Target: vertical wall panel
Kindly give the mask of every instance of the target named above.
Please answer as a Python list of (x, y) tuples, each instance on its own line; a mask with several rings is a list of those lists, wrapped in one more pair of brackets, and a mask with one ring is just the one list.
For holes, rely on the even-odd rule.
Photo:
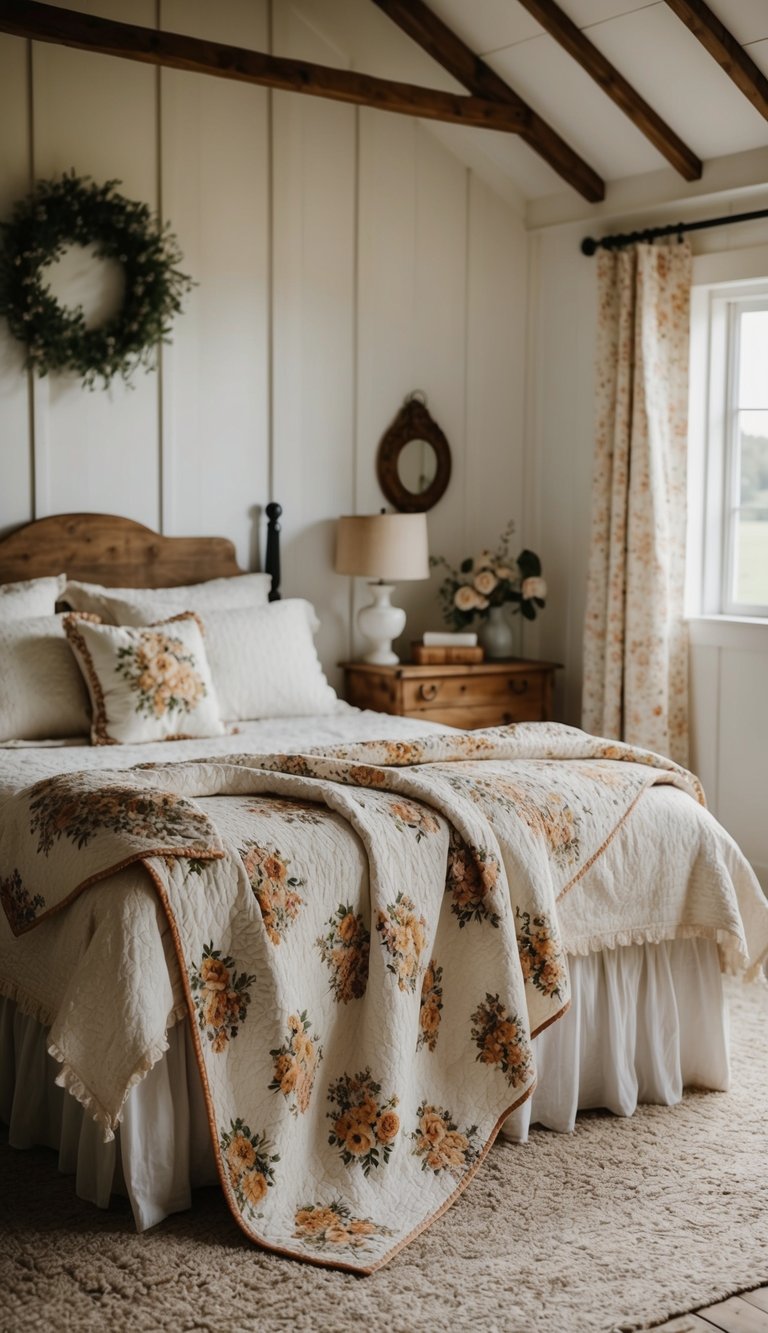
[[(184, 268), (199, 283), (186, 300), (184, 316), (176, 322), (171, 346), (163, 349), (162, 371), (163, 527), (167, 533), (228, 535), (236, 541), (240, 563), (247, 567), (258, 556), (254, 508), (267, 500), (268, 470), (269, 190), (268, 91), (245, 84), (171, 70), (161, 71), (161, 149), (163, 214), (171, 219), (184, 253)], [(267, 49), (266, 0), (219, 0), (215, 7), (203, 0), (162, 0), (161, 25), (169, 30), (257, 49)]]
[[(274, 188), (273, 211), (274, 259), (274, 418), (273, 457), (274, 497), (283, 504), (283, 584), (285, 595), (304, 595), (316, 604), (323, 620), (316, 643), (335, 680), (335, 663), (346, 650), (349, 599), (346, 580), (332, 572), (335, 517), (352, 508), (355, 362), (355, 216), (356, 110), (339, 104), (285, 94), (274, 95)], [(275, 7), (274, 52), (332, 64), (343, 63), (340, 53), (321, 39), (285, 2)]]
[(765, 745), (768, 732), (768, 700), (766, 696), (766, 653), (732, 650), (720, 652), (719, 709), (713, 722), (717, 724), (719, 785), (718, 796), (718, 816), (765, 876), (768, 869), (768, 825), (766, 821), (766, 792), (768, 788), (768, 752)]
[(416, 213), (417, 209), (416, 161), (416, 122), (409, 118), (386, 116), (363, 107), (360, 113), (360, 147), (358, 193), (358, 333), (357, 482), (355, 501), (358, 512), (373, 512), (383, 504), (373, 465), (378, 441), (396, 414), (408, 392), (421, 386), (415, 382), (417, 279)]
[(465, 463), (466, 508), (464, 546), (466, 553), (492, 546), (511, 518), (515, 522), (514, 553), (533, 542), (531, 514), (526, 513), (523, 492), (523, 447), (525, 379), (526, 239), (521, 225), (512, 218), (506, 205), (485, 184), (470, 176), (467, 291), (468, 295), (467, 342), (467, 417)]
[[(57, 511), (95, 510), (120, 513), (155, 526), (158, 521), (158, 375), (138, 373), (132, 389), (117, 381), (109, 390), (87, 391), (75, 375), (56, 375), (37, 384), (35, 447), (38, 517)], [(120, 179), (122, 193), (156, 207), (157, 160), (156, 149), (156, 72), (135, 63), (53, 45), (33, 43), (34, 164), (37, 178), (46, 178), (70, 169), (99, 181)], [(155, 9), (152, 0), (115, 0), (107, 6), (82, 5), (83, 9), (106, 11), (112, 18), (153, 26)]]
[[(21, 344), (10, 336), (5, 321), (0, 321), (0, 532), (33, 518), (31, 442), (27, 375), (22, 371), (23, 353)], [(27, 76), (27, 42), (0, 34), (0, 205), (0, 217), (7, 218), (15, 201), (25, 195), (29, 188), (29, 92)]]
[(549, 588), (548, 605), (540, 619), (539, 643), (542, 656), (564, 663), (565, 669), (558, 682), (559, 716), (578, 725), (580, 721), (582, 641), (590, 531), (593, 434), (594, 357), (597, 313), (595, 264), (580, 254), (579, 245), (582, 229), (572, 227), (539, 237), (537, 271), (535, 342), (531, 351), (530, 390), (534, 397), (532, 427), (528, 445), (535, 470), (539, 505), (540, 552)]
[(709, 807), (715, 816), (719, 817), (718, 721), (720, 702), (720, 670), (721, 650), (713, 646), (692, 644), (690, 648), (689, 668), (690, 688), (691, 768), (700, 777), (706, 793)]
[[(360, 111), (360, 145), (358, 191), (358, 368), (355, 512), (375, 513), (386, 504), (376, 480), (375, 459), (378, 442), (411, 390), (423, 387), (414, 376), (418, 342), (416, 329), (417, 201), (416, 122), (408, 118), (393, 117), (364, 108)], [(409, 585), (403, 584), (396, 589), (394, 604), (406, 607), (409, 614), (406, 636), (412, 631)], [(371, 600), (365, 582), (355, 579), (353, 590), (354, 612)], [(366, 646), (352, 625), (353, 656), (359, 656)], [(439, 417), (439, 407), (431, 401), (429, 406)]]
[[(426, 394), (430, 411), (445, 432), (451, 447), (454, 468), (449, 490), (428, 516), (430, 549), (450, 556), (464, 527), (464, 463), (466, 343), (466, 204), (467, 174), (465, 168), (417, 123), (371, 111), (361, 112), (359, 208), (359, 264), (357, 505), (359, 512), (375, 512), (384, 502), (375, 477), (377, 443), (409, 392), (420, 390)], [(426, 626), (439, 623), (433, 583), (425, 581), (398, 586), (395, 602), (405, 608), (409, 618), (402, 650), (407, 650), (407, 640)], [(357, 604), (368, 599), (364, 587), (356, 589)]]
[[(430, 551), (447, 554), (456, 551), (457, 536), (465, 531), (467, 342), (467, 206), (469, 174), (466, 168), (423, 125), (416, 126), (416, 230), (413, 388), (424, 389), (432, 412), (446, 434), (452, 450), (453, 469), (451, 482), (442, 500), (428, 515)], [(403, 603), (409, 615), (412, 629), (441, 625), (434, 581), (410, 584)]]

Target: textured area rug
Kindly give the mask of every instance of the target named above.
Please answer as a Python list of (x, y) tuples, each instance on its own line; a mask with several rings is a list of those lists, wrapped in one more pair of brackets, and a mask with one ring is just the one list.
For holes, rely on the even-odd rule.
[(218, 1190), (198, 1191), (193, 1209), (138, 1237), (125, 1202), (104, 1213), (75, 1199), (72, 1180), (58, 1176), (52, 1152), (18, 1153), (0, 1145), (0, 1331), (53, 1330), (193, 1330), (240, 1333), (282, 1329), (352, 1333), (362, 1327), (396, 1333), (446, 1329), (517, 1333), (637, 1330), (768, 1281), (768, 990), (729, 983), (733, 1034), (733, 1090), (727, 1094), (691, 1092), (676, 1108), (643, 1107), (629, 1120), (594, 1112), (581, 1117), (573, 1137), (535, 1130), (527, 1147), (499, 1143), (457, 1204), (383, 1271), (366, 1278), (323, 1270), (258, 1252), (238, 1231)]

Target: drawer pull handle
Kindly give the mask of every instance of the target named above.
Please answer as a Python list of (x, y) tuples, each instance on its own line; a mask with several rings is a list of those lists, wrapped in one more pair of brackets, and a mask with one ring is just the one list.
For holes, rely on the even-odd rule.
[(528, 688), (528, 680), (524, 678), (521, 680), (514, 678), (508, 681), (509, 689), (516, 695), (521, 696), (527, 692)]
[(437, 695), (439, 687), (436, 683), (422, 683), (419, 688), (419, 697), (423, 700), (429, 702), (433, 701)]

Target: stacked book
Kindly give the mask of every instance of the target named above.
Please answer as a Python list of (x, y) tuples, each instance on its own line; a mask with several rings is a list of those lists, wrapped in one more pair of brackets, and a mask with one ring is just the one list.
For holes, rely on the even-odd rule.
[(469, 664), (482, 662), (484, 654), (482, 647), (478, 645), (476, 632), (425, 632), (420, 642), (412, 643), (412, 659), (415, 664), (428, 665)]

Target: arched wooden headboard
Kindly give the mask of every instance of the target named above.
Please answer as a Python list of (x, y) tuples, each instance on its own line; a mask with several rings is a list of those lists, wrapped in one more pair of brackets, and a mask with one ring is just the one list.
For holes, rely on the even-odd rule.
[[(166, 587), (194, 583), (244, 573), (237, 563), (233, 542), (221, 537), (166, 537), (132, 520), (120, 516), (89, 513), (52, 515), (27, 524), (0, 540), (0, 583), (65, 573), (71, 578), (114, 587)], [(266, 572), (273, 574), (272, 600), (279, 596), (279, 505), (269, 505), (268, 510), (278, 510), (278, 515), (271, 514), (268, 541), (270, 560)]]

